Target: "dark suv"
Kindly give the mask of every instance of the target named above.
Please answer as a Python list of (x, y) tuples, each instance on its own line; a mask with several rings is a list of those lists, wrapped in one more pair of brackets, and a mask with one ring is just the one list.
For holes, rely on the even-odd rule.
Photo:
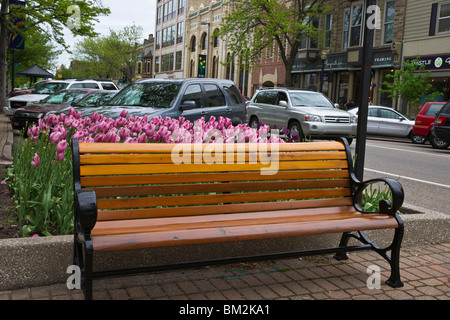
[(150, 117), (155, 116), (177, 118), (181, 116), (190, 121), (194, 121), (203, 117), (208, 121), (212, 115), (216, 118), (222, 117), (231, 119), (233, 125), (247, 123), (246, 104), (239, 90), (231, 80), (189, 78), (191, 79), (141, 79), (129, 85), (123, 89), (105, 106), (98, 108), (87, 108), (81, 112), (83, 116), (89, 116), (95, 112), (114, 119), (118, 118), (122, 110), (126, 109), (129, 115), (142, 117), (146, 115)]
[(443, 149), (447, 149), (450, 145), (450, 102), (448, 102), (436, 113), (434, 125), (432, 129), (432, 134), (438, 138), (439, 143), (434, 143), (434, 139), (430, 139), (430, 142), (434, 148)]

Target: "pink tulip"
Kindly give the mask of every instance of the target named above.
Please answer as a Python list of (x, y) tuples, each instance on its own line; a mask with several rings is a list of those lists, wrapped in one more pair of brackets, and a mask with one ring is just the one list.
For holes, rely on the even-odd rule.
[(67, 146), (67, 142), (66, 140), (62, 140), (57, 144), (56, 151), (58, 153), (62, 153), (66, 150)]
[(55, 131), (51, 133), (49, 139), (52, 144), (58, 144), (61, 140), (63, 136), (63, 134), (61, 132)]
[(64, 159), (64, 152), (60, 152), (59, 154), (57, 150), (56, 155), (55, 157), (57, 162), (62, 162)]
[(129, 112), (125, 109), (123, 110), (122, 111), (120, 115), (120, 117), (125, 118), (127, 117), (128, 113)]
[(35, 153), (33, 160), (32, 162), (31, 160), (31, 165), (34, 167), (38, 167), (40, 162), (40, 159), (37, 153)]

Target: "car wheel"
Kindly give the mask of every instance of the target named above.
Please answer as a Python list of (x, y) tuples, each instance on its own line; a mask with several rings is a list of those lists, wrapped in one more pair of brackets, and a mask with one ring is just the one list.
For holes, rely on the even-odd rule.
[(249, 123), (249, 127), (253, 128), (254, 129), (258, 129), (259, 127), (259, 120), (256, 116), (252, 116)]
[(426, 142), (427, 138), (425, 136), (416, 134), (417, 133), (411, 132), (410, 137), (412, 143), (417, 144), (424, 144)]
[(289, 124), (288, 128), (289, 132), (289, 138), (294, 139), (297, 141), (302, 142), (305, 140), (304, 137), (300, 123), (297, 121), (293, 121)]
[(450, 143), (440, 139), (437, 137), (433, 135), (430, 135), (429, 141), (433, 148), (440, 149), (447, 149), (450, 145)]

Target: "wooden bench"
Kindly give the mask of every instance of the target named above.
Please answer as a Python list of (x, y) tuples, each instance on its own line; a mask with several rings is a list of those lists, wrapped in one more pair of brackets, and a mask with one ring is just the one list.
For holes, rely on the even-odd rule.
[[(336, 259), (347, 259), (346, 251), (373, 249), (389, 262), (392, 272), (386, 284), (400, 288), (399, 256), (404, 226), (397, 212), (403, 202), (403, 189), (397, 181), (384, 178), (358, 182), (353, 173), (351, 152), (346, 139), (339, 141), (277, 144), (271, 152), (256, 151), (253, 144), (222, 145), (216, 145), (216, 152), (211, 154), (211, 145), (195, 145), (183, 164), (177, 162), (181, 157), (180, 147), (191, 148), (186, 145), (164, 144), (79, 143), (73, 139), (72, 144), (75, 199), (75, 236), (74, 263), (80, 267), (85, 298), (92, 299), (92, 277), (106, 275), (93, 269), (93, 253), (98, 252), (222, 242), (339, 233), (343, 233), (338, 247), (313, 250), (229, 258), (218, 260), (192, 262), (161, 266), (148, 266), (148, 271), (177, 267), (184, 268), (193, 266), (262, 259), (268, 259), (315, 254), (334, 253)], [(392, 201), (381, 201), (379, 213), (364, 213), (355, 199), (360, 199), (363, 188), (375, 182), (387, 183), (392, 192)], [(395, 229), (392, 244), (382, 249), (367, 238), (363, 231), (376, 229)], [(361, 244), (348, 246), (349, 238), (359, 239)], [(125, 272), (132, 270), (112, 270), (107, 274)], [(278, 161), (274, 170), (275, 161), (268, 163), (269, 158)], [(217, 156), (212, 164), (211, 155)]]

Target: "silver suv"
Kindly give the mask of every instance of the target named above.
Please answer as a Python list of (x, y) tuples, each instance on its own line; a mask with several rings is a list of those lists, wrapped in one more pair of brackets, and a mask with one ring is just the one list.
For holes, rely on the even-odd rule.
[(323, 139), (329, 139), (345, 137), (350, 144), (356, 135), (357, 123), (356, 117), (348, 112), (339, 109), (331, 103), (329, 99), (321, 93), (311, 91), (281, 88), (265, 88), (258, 91), (253, 97), (248, 106), (248, 111), (249, 125), (254, 128), (258, 127), (259, 123), (263, 123), (273, 128), (277, 127), (279, 129), (286, 127), (289, 131), (289, 137), (301, 141), (312, 138)]

